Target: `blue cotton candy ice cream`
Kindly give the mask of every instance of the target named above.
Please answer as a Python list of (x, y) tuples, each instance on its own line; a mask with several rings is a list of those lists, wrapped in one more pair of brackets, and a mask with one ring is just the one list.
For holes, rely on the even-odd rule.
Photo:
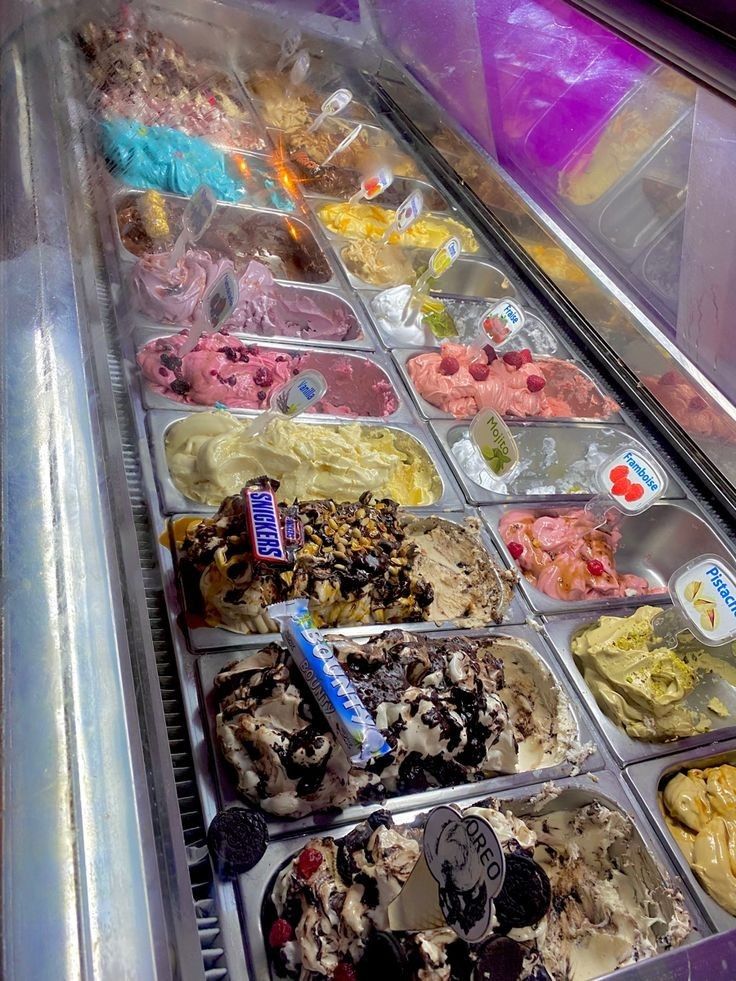
[(131, 186), (191, 196), (202, 183), (209, 184), (221, 201), (237, 202), (246, 196), (246, 187), (232, 176), (224, 153), (203, 140), (167, 127), (148, 127), (132, 120), (117, 118), (101, 123), (102, 145), (110, 170)]

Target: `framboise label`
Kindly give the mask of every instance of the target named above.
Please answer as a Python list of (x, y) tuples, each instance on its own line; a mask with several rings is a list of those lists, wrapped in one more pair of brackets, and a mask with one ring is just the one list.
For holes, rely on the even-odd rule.
[(621, 450), (605, 461), (597, 472), (598, 493), (608, 498), (621, 512), (636, 514), (641, 513), (663, 496), (667, 487), (667, 477), (663, 470), (651, 454), (639, 447), (629, 447)]
[(514, 438), (505, 422), (496, 412), (490, 409), (483, 409), (473, 419), (469, 428), (469, 435), (482, 457), (486, 465), (495, 477), (500, 478), (510, 475), (519, 464), (519, 452)]
[(520, 305), (510, 298), (505, 298), (487, 309), (481, 316), (480, 321), (481, 328), (491, 339), (495, 344), (501, 344), (509, 340), (524, 326), (525, 318), (524, 313)]
[(425, 825), (423, 840), (423, 856), (438, 888), (440, 908), (447, 924), (467, 943), (477, 943), (484, 939), (491, 930), (493, 915), (493, 899), (501, 890), (505, 876), (505, 857), (496, 833), (488, 821), (477, 815), (460, 816), (452, 807), (442, 805), (431, 811)]
[(670, 579), (669, 590), (673, 602), (687, 620), (689, 629), (708, 646), (720, 645), (736, 638), (736, 572), (719, 557), (714, 555), (705, 555), (694, 560), (677, 570)]
[(275, 496), (270, 489), (246, 487), (244, 493), (254, 560), (273, 563), (287, 564), (289, 560), (282, 530), (279, 511)]

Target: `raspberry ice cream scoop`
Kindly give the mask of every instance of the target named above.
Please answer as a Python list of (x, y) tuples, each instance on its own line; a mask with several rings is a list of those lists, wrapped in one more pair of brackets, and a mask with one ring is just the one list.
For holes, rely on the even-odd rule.
[(550, 358), (535, 360), (530, 350), (508, 351), (500, 358), (489, 344), (484, 348), (447, 342), (438, 350), (415, 355), (407, 363), (408, 373), (418, 393), (433, 406), (458, 418), (470, 418), (486, 407), (506, 416), (521, 418), (607, 418), (618, 408), (615, 402), (601, 393), (594, 383), (571, 362)]
[(661, 593), (665, 591), (664, 587), (652, 586), (641, 576), (618, 572), (613, 558), (621, 539), (621, 530), (614, 526), (610, 531), (595, 527), (596, 521), (582, 509), (572, 509), (556, 515), (540, 515), (534, 510), (519, 510), (508, 511), (499, 522), (499, 531), (512, 557), (530, 583), (550, 597), (562, 600), (587, 600), (599, 598), (616, 598)]

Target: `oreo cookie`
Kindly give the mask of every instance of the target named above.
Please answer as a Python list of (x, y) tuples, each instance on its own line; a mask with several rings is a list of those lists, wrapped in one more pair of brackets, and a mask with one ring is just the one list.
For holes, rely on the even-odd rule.
[(252, 869), (264, 855), (269, 839), (268, 828), (264, 817), (260, 812), (241, 806), (234, 806), (219, 811), (211, 822), (207, 834), (207, 844), (216, 869), (219, 875), (225, 878), (231, 878)]
[(501, 890), (494, 900), (494, 909), (502, 931), (536, 924), (545, 914), (551, 905), (551, 886), (547, 875), (543, 868), (531, 858), (520, 854), (512, 854), (505, 857), (506, 871), (503, 885)]
[(366, 944), (363, 955), (358, 965), (358, 981), (375, 981), (379, 978), (391, 979), (391, 981), (407, 981), (410, 977), (409, 961), (405, 952), (397, 937), (392, 933), (385, 930), (373, 933)]
[(482, 946), (479, 952), (473, 975), (473, 981), (516, 981), (521, 977), (526, 950), (522, 945), (508, 937), (501, 936), (492, 938)]

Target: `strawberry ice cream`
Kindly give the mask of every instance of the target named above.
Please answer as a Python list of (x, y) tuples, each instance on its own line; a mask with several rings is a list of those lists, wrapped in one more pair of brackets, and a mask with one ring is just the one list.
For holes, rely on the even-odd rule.
[(145, 379), (154, 391), (176, 402), (210, 406), (221, 403), (231, 408), (257, 409), (268, 407), (271, 393), (300, 371), (316, 369), (325, 376), (328, 386), (327, 395), (313, 408), (313, 412), (352, 417), (387, 417), (397, 410), (399, 402), (391, 382), (381, 368), (363, 357), (324, 352), (291, 353), (284, 350), (249, 345), (224, 333), (202, 334), (194, 348), (181, 358), (179, 352), (187, 337), (187, 331), (153, 340), (139, 350), (137, 360)]
[[(224, 326), (230, 330), (270, 337), (286, 337), (337, 342), (354, 339), (360, 336), (360, 325), (346, 304), (337, 301), (329, 294), (310, 294), (276, 283), (269, 269), (259, 261), (253, 259), (240, 277), (238, 303)], [(199, 303), (208, 287), (226, 270), (236, 272), (230, 259), (213, 259), (208, 252), (197, 250), (186, 253), (173, 270), (168, 269), (168, 253), (147, 254), (137, 261), (132, 274), (132, 288), (138, 310), (155, 322), (191, 326)]]
[(618, 572), (613, 558), (621, 538), (621, 531), (617, 526), (608, 531), (595, 527), (596, 521), (580, 508), (560, 512), (556, 515), (543, 514), (531, 509), (518, 509), (507, 512), (499, 521), (499, 532), (513, 558), (529, 582), (546, 595), (564, 601), (629, 597), (665, 592), (664, 587), (652, 586), (642, 577)]
[(712, 406), (685, 377), (676, 371), (669, 371), (658, 377), (644, 377), (642, 381), (659, 402), (686, 431), (703, 437), (721, 440), (734, 444), (736, 440), (736, 425), (722, 412)]
[(571, 362), (550, 358), (535, 359), (530, 350), (509, 351), (499, 355), (490, 343), (482, 348), (447, 342), (439, 350), (414, 356), (407, 363), (408, 373), (418, 393), (430, 404), (458, 418), (470, 418), (486, 407), (512, 417), (603, 419), (618, 410), (616, 403), (601, 393), (594, 383)]

